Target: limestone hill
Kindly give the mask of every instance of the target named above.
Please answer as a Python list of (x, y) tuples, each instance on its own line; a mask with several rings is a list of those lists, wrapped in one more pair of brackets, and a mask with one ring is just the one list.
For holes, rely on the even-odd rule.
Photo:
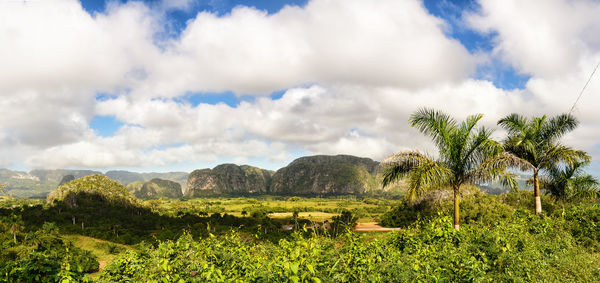
[(97, 174), (76, 179), (65, 184), (59, 187), (48, 195), (47, 202), (52, 204), (62, 202), (69, 207), (75, 207), (90, 202), (106, 202), (115, 205), (132, 206), (136, 206), (141, 203), (118, 182), (114, 181), (103, 175)]
[(184, 193), (185, 196), (190, 197), (224, 194), (237, 195), (260, 194), (267, 193), (271, 182), (272, 171), (266, 170), (251, 166), (245, 165), (240, 166), (233, 164), (223, 164), (210, 169), (195, 170), (188, 176), (187, 187)]
[(179, 198), (183, 197), (181, 185), (177, 182), (155, 178), (147, 182), (143, 182), (139, 181), (131, 183), (126, 186), (127, 190), (138, 198), (143, 199), (172, 198)]
[(368, 158), (362, 158), (346, 155), (329, 156), (323, 155), (304, 157), (295, 160), (287, 166), (277, 171), (273, 176), (273, 180), (270, 189), (270, 193), (274, 194), (293, 195), (329, 195), (362, 194), (374, 190), (379, 187), (375, 180), (375, 176), (379, 167), (379, 163)]

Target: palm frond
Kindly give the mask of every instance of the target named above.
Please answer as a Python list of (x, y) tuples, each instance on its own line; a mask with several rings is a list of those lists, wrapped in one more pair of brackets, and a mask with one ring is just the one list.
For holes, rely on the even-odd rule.
[(431, 137), (440, 150), (444, 150), (448, 148), (451, 139), (450, 137), (452, 132), (456, 131), (456, 121), (447, 114), (432, 109), (422, 108), (410, 116), (409, 121), (410, 125), (416, 128), (424, 134)]
[(383, 177), (382, 186), (385, 187), (403, 178), (413, 169), (423, 163), (433, 162), (433, 160), (425, 155), (417, 151), (406, 151), (399, 153), (393, 154), (384, 159), (381, 163), (383, 170)]
[(409, 189), (407, 194), (410, 199), (421, 195), (423, 191), (429, 188), (437, 186), (445, 186), (451, 180), (453, 175), (451, 170), (423, 154), (416, 151), (408, 151), (392, 155), (381, 162), (384, 169), (382, 183), (384, 187), (404, 177), (408, 178)]
[(501, 126), (508, 131), (509, 135), (510, 136), (514, 135), (518, 133), (523, 132), (527, 124), (527, 119), (519, 114), (513, 113), (499, 120), (497, 124)]
[(563, 199), (584, 198), (593, 198), (600, 197), (598, 189), (599, 181), (587, 173), (582, 168), (589, 164), (589, 160), (584, 160), (582, 161), (578, 161), (572, 164), (556, 164), (545, 170), (547, 172), (539, 179), (544, 181), (540, 183), (540, 188), (552, 196)]
[(517, 190), (518, 186), (513, 174), (505, 170), (510, 167), (527, 167), (531, 165), (514, 155), (506, 152), (499, 154), (491, 157), (482, 162), (478, 167), (469, 172), (466, 176), (466, 180), (471, 183), (476, 183), (492, 181), (500, 181), (505, 185), (509, 186), (512, 190)]
[(589, 156), (585, 151), (577, 150), (572, 148), (561, 144), (557, 144), (550, 148), (548, 150), (545, 154), (545, 156), (541, 161), (541, 165), (545, 168), (550, 168), (553, 164), (557, 164), (559, 162), (564, 162), (569, 165), (573, 166), (579, 162), (587, 162), (591, 160), (591, 156)]
[(542, 140), (546, 140), (552, 142), (558, 139), (567, 133), (573, 130), (577, 127), (579, 123), (577, 119), (573, 116), (569, 114), (562, 114), (551, 118), (545, 123), (541, 127), (540, 132), (540, 136)]

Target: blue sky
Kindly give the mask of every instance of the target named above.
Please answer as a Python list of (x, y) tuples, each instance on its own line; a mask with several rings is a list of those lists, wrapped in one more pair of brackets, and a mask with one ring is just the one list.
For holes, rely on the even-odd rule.
[[(381, 160), (392, 153), (411, 148), (434, 153), (431, 142), (407, 124), (409, 115), (424, 106), (440, 109), (461, 120), (472, 113), (484, 113), (483, 125), (495, 129), (498, 118), (516, 111), (527, 116), (567, 112), (600, 57), (600, 44), (596, 36), (600, 31), (600, 3), (593, 0), (535, 0), (518, 3), (507, 0), (464, 1), (428, 0), (327, 0), (271, 1), (196, 0), (110, 1), (0, 1), (0, 24), (8, 31), (0, 34), (0, 42), (11, 42), (0, 47), (0, 92), (5, 124), (0, 122), (0, 167), (19, 169), (54, 168), (126, 169), (136, 171), (190, 171), (229, 162), (278, 169), (300, 156), (318, 154), (349, 154)], [(582, 125), (564, 138), (567, 144), (588, 151), (596, 160), (600, 158), (600, 121), (595, 105), (600, 105), (600, 79), (594, 77), (574, 112)], [(600, 167), (596, 162), (590, 170), (597, 174)], [(499, 129), (495, 137), (501, 139), (503, 134)]]

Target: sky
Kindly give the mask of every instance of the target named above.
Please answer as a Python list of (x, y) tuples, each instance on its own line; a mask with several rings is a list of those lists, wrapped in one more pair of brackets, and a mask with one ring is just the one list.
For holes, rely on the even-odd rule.
[[(190, 171), (226, 163), (247, 164), (275, 170), (302, 156), (318, 154), (348, 154), (380, 160), (395, 152), (412, 149), (435, 153), (430, 140), (408, 125), (409, 115), (423, 106), (441, 110), (460, 120), (474, 113), (484, 113), (482, 125), (496, 129), (494, 137), (501, 141), (505, 133), (495, 125), (500, 118), (514, 112), (528, 116), (553, 115), (568, 112), (600, 58), (600, 0), (483, 0), (479, 1), (353, 0), (170, 0), (137, 1), (65, 0), (2, 0), (0, 10), (0, 167), (21, 170), (62, 168), (119, 169), (143, 172)], [(585, 150), (600, 162), (600, 73), (593, 77), (573, 112), (581, 126), (563, 138), (566, 144)], [(600, 163), (594, 161), (589, 171), (600, 176)]]

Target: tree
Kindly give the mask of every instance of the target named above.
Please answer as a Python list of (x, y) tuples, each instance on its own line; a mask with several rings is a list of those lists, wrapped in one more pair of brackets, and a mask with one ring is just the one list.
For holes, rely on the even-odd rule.
[(428, 189), (437, 189), (452, 188), (454, 195), (454, 229), (459, 229), (460, 190), (462, 185), (478, 183), (493, 180), (499, 180), (515, 189), (516, 182), (506, 168), (519, 160), (511, 155), (504, 152), (502, 145), (490, 138), (493, 131), (482, 127), (476, 128), (477, 123), (482, 119), (483, 114), (470, 115), (465, 121), (459, 123), (446, 114), (431, 109), (423, 108), (414, 113), (409, 120), (410, 124), (427, 136), (431, 137), (439, 152), (439, 157), (435, 159), (417, 151), (407, 151), (395, 154), (383, 161), (384, 168), (383, 183), (384, 187), (405, 177), (408, 179), (409, 190), (407, 196), (412, 200)]
[(587, 161), (591, 159), (585, 152), (571, 148), (560, 143), (560, 138), (577, 127), (578, 123), (577, 119), (569, 114), (562, 114), (548, 119), (545, 115), (541, 117), (534, 117), (530, 120), (520, 115), (514, 113), (505, 117), (498, 121), (498, 125), (500, 125), (508, 131), (508, 135), (504, 143), (505, 150), (519, 158), (522, 162), (520, 168), (522, 170), (531, 170), (533, 174), (535, 209), (535, 214), (541, 214), (542, 210), (539, 185), (539, 176), (540, 170), (548, 170), (553, 166), (562, 161), (569, 165), (572, 165), (579, 161)]
[(583, 167), (589, 164), (589, 161), (579, 161), (569, 165), (564, 166), (554, 165), (547, 170), (547, 175), (540, 178), (540, 188), (552, 195), (560, 199), (587, 198), (595, 198), (600, 196), (600, 191), (598, 191), (598, 187), (599, 183), (597, 179), (590, 175), (584, 172)]
[(17, 244), (17, 239), (16, 234), (24, 230), (24, 223), (20, 215), (18, 215), (13, 213), (8, 217), (6, 218), (8, 225), (9, 230), (13, 236), (13, 240), (14, 244)]
[(299, 212), (296, 210), (294, 210), (292, 216), (293, 216), (294, 224), (294, 229), (297, 230), (298, 228), (298, 222)]

